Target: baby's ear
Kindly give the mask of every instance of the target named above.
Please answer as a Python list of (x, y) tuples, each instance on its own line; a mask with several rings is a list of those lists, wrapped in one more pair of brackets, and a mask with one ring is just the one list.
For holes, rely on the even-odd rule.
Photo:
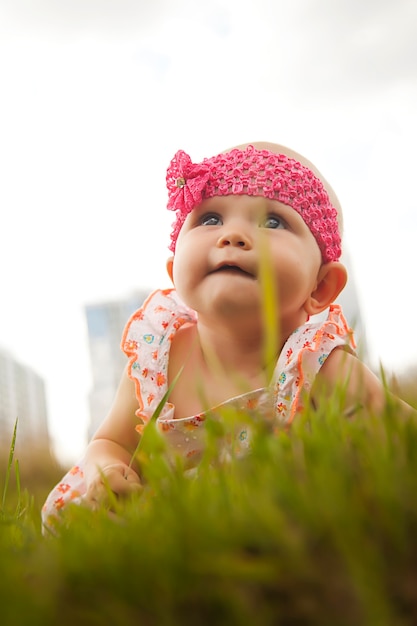
[(172, 283), (174, 284), (173, 274), (173, 270), (174, 256), (172, 256), (168, 258), (166, 262), (166, 266), (167, 272), (169, 276)]
[(347, 281), (347, 271), (344, 265), (339, 262), (331, 262), (322, 265), (319, 271), (316, 287), (307, 300), (305, 304), (305, 310), (310, 315), (314, 315), (322, 312), (331, 304), (335, 301), (338, 296), (345, 286)]

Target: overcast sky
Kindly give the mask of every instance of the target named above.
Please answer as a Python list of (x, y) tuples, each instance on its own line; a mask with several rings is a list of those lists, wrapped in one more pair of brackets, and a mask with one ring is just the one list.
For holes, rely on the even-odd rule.
[(231, 0), (202, 2), (191, 0), (0, 0), (0, 254), (1, 278), (0, 345), (39, 372), (47, 382), (51, 433), (60, 459), (75, 458), (84, 447), (88, 416), (87, 399), (90, 377), (83, 306), (88, 303), (127, 295), (137, 288), (166, 287), (165, 264), (172, 215), (166, 211), (165, 170), (175, 151), (182, 147), (196, 161), (240, 142), (266, 140), (286, 144), (312, 160), (336, 189), (344, 208), (345, 234), (374, 368), (380, 359), (386, 368), (398, 372), (417, 363), (417, 343), (413, 324), (416, 310), (417, 228), (416, 172), (417, 112), (417, 2), (413, 0)]

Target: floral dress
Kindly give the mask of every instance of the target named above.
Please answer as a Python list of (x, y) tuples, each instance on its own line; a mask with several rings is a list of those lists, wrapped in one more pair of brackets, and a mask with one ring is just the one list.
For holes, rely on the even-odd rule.
[[(339, 306), (333, 304), (329, 309), (327, 320), (316, 323), (307, 323), (295, 330), (285, 343), (277, 362), (271, 384), (268, 388), (261, 388), (235, 397), (203, 413), (183, 418), (175, 418), (175, 407), (167, 401), (156, 421), (157, 428), (166, 440), (168, 453), (174, 455), (181, 454), (189, 466), (196, 465), (204, 449), (206, 433), (204, 426), (207, 417), (222, 420), (226, 414), (245, 415), (245, 423), (233, 423), (233, 431), (224, 439), (223, 453), (241, 454), (248, 448), (250, 430), (248, 424), (252, 417), (266, 419), (274, 429), (290, 424), (302, 407), (303, 392), (309, 392), (317, 374), (330, 352), (338, 346), (353, 351), (355, 347), (352, 330), (348, 326)], [(139, 434), (150, 420), (168, 388), (168, 373), (169, 353), (172, 340), (179, 328), (185, 324), (196, 324), (197, 314), (183, 304), (174, 289), (154, 291), (139, 310), (135, 312), (128, 322), (123, 334), (121, 347), (128, 357), (128, 375), (134, 381), (139, 408), (136, 413), (138, 420), (136, 427)], [(46, 526), (50, 517), (56, 517), (67, 503), (80, 503), (86, 490), (83, 473), (83, 459), (72, 467), (50, 493), (42, 509), (43, 522)]]

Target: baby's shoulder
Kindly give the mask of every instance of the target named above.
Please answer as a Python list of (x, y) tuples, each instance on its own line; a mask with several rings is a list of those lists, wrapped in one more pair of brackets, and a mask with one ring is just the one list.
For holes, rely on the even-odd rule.
[(198, 341), (197, 328), (195, 323), (189, 322), (185, 322), (182, 326), (178, 328), (171, 341), (171, 351), (170, 349), (171, 358), (177, 358), (180, 360), (188, 357), (195, 347)]

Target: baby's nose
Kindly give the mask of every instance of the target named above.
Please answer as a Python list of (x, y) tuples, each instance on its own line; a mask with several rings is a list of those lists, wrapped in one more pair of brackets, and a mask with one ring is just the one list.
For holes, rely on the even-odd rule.
[(248, 249), (251, 247), (250, 238), (242, 232), (230, 231), (225, 233), (219, 238), (218, 243), (219, 247), (233, 246), (242, 248), (243, 249)]

